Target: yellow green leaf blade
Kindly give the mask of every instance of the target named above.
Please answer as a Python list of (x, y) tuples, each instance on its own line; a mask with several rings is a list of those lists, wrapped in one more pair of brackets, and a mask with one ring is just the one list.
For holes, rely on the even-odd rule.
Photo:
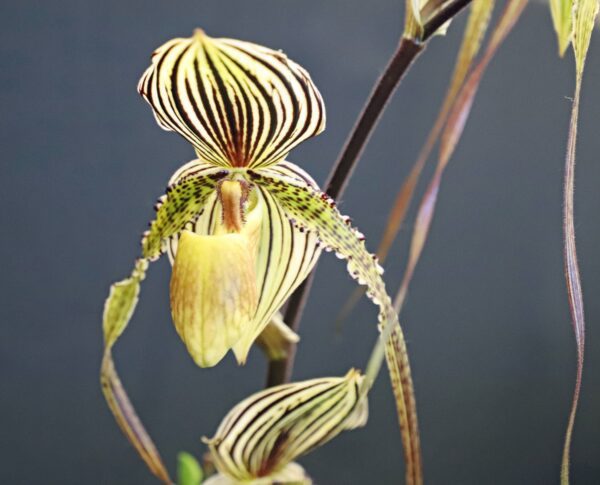
[(114, 366), (112, 355), (112, 348), (128, 324), (137, 303), (140, 290), (140, 283), (144, 278), (148, 262), (144, 260), (138, 260), (130, 277), (112, 285), (104, 310), (103, 327), (105, 344), (100, 377), (102, 390), (108, 405), (121, 429), (154, 475), (165, 484), (171, 484), (170, 477), (154, 444), (137, 415), (126, 393)]
[(381, 330), (385, 331), (386, 325), (391, 325), (393, 329), (385, 347), (385, 355), (395, 396), (405, 455), (407, 484), (422, 484), (421, 456), (415, 399), (406, 346), (400, 325), (381, 276), (382, 269), (378, 264), (375, 257), (366, 250), (362, 235), (352, 228), (348, 219), (343, 217), (335, 207), (335, 203), (326, 195), (307, 185), (300, 185), (289, 178), (267, 176), (257, 172), (249, 172), (251, 179), (263, 187), (276, 197), (288, 215), (298, 226), (315, 233), (325, 248), (333, 251), (341, 257), (347, 259), (349, 272), (359, 283), (367, 286), (367, 294), (380, 308), (379, 320)]
[(587, 54), (599, 7), (598, 0), (574, 0), (573, 5), (573, 47), (575, 55), (577, 77), (580, 78), (582, 75)]
[(559, 55), (562, 57), (566, 51), (571, 40), (572, 24), (572, 14), (573, 0), (550, 0), (550, 8), (553, 25), (557, 35)]

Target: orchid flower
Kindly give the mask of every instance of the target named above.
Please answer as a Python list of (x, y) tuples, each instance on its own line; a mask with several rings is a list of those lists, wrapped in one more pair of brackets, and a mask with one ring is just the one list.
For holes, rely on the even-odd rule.
[[(380, 307), (379, 330), (387, 328), (385, 352), (396, 399), (409, 476), (420, 482), (420, 454), (416, 414), (410, 371), (403, 335), (381, 276), (382, 270), (375, 257), (366, 250), (363, 237), (337, 209), (334, 201), (320, 190), (312, 178), (298, 166), (286, 160), (289, 151), (304, 140), (320, 133), (325, 127), (325, 108), (321, 97), (307, 72), (280, 52), (239, 40), (211, 38), (199, 30), (192, 37), (171, 40), (153, 52), (151, 65), (139, 81), (138, 90), (151, 107), (160, 127), (176, 132), (192, 144), (198, 157), (177, 170), (169, 181), (166, 193), (156, 204), (156, 216), (142, 240), (142, 253), (130, 277), (113, 285), (104, 313), (105, 352), (102, 370), (103, 389), (108, 402), (120, 425), (150, 467), (157, 466), (152, 445), (128, 413), (130, 406), (113, 366), (111, 349), (132, 316), (148, 264), (166, 252), (173, 266), (170, 287), (171, 310), (175, 328), (193, 360), (201, 367), (215, 366), (231, 349), (239, 363), (244, 363), (251, 347), (272, 321), (277, 322), (277, 313), (293, 291), (311, 272), (323, 248), (347, 260), (349, 274), (367, 287), (367, 295)], [(281, 324), (272, 323), (271, 330), (281, 333)], [(271, 335), (262, 342), (279, 340)], [(292, 334), (280, 338), (298, 338)]]
[(342, 431), (354, 429), (365, 425), (368, 417), (368, 405), (361, 386), (365, 377), (352, 368), (344, 377), (319, 378), (278, 386), (256, 393), (236, 405), (223, 420), (213, 438), (204, 440), (208, 445), (216, 467), (219, 473), (206, 482), (211, 484), (264, 483), (311, 483), (303, 469), (293, 460), (332, 439)]

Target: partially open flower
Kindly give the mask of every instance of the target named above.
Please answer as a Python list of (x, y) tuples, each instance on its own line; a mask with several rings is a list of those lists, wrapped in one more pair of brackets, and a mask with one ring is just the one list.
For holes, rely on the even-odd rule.
[[(218, 471), (234, 483), (262, 480), (266, 483), (276, 483), (275, 477), (283, 472), (291, 474), (292, 470), (300, 475), (301, 469), (293, 460), (332, 439), (342, 431), (356, 428), (365, 425), (368, 417), (368, 406), (366, 398), (361, 391), (362, 376), (355, 370), (350, 370), (345, 377), (337, 378), (321, 378), (277, 386), (255, 394), (242, 401), (231, 410), (223, 420), (214, 437), (207, 442)], [(307, 477), (302, 483), (310, 483)]]

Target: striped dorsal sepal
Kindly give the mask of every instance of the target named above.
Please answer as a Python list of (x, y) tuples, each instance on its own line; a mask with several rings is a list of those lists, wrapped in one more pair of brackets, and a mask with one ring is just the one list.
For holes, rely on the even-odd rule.
[(192, 143), (202, 161), (224, 167), (247, 167), (256, 168), (277, 163), (298, 143), (321, 132), (325, 125), (325, 109), (321, 96), (307, 72), (280, 52), (247, 42), (222, 38), (211, 38), (198, 29), (192, 37), (173, 39), (157, 49), (152, 56), (152, 63), (140, 80), (137, 91), (150, 103), (160, 127), (177, 132)]

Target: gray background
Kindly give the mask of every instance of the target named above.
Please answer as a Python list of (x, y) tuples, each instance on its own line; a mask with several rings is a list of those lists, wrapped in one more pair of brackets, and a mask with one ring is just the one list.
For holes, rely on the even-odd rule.
[[(101, 351), (101, 308), (110, 283), (127, 275), (138, 250), (139, 237), (171, 172), (194, 156), (186, 141), (160, 130), (135, 88), (153, 49), (171, 37), (188, 35), (198, 25), (214, 36), (231, 36), (282, 49), (309, 70), (328, 104), (327, 132), (293, 151), (290, 157), (322, 182), (372, 85), (394, 47), (402, 26), (403, 8), (401, 0), (289, 1), (27, 1), (0, 5), (0, 204), (1, 249), (0, 295), (0, 482), (21, 484), (154, 483), (151, 476), (120, 433), (104, 403), (97, 380)], [(567, 308), (561, 256), (561, 180), (573, 78), (572, 55), (559, 61), (547, 8), (532, 4), (489, 69), (461, 143), (447, 171), (432, 232), (402, 316), (414, 369), (427, 482), (433, 484), (557, 484), (563, 434), (574, 381), (575, 346)], [(173, 330), (168, 305), (169, 264), (164, 259), (151, 268), (135, 318), (116, 348), (116, 361), (127, 388), (170, 468), (179, 449), (201, 454), (200, 436), (212, 434), (222, 416), (234, 403), (263, 384), (266, 363), (255, 350), (245, 368), (236, 367), (231, 356), (213, 370), (196, 369)], [(376, 248), (393, 197), (421, 145), (442, 98), (464, 23), (464, 15), (445, 39), (434, 39), (401, 87), (370, 144), (341, 205)], [(598, 123), (600, 116), (600, 35), (594, 38), (584, 84), (577, 175), (577, 227), (588, 323), (587, 368), (573, 447), (574, 484), (600, 483), (600, 341), (598, 333), (600, 278)], [(341, 374), (351, 366), (363, 366), (375, 338), (376, 309), (364, 300), (337, 340), (331, 323), (353, 286), (339, 261), (327, 254), (322, 261), (303, 324), (295, 378)], [(402, 483), (403, 464), (390, 387), (384, 374), (372, 394), (369, 426), (343, 435), (301, 461), (320, 484)], [(399, 284), (413, 213), (387, 266), (386, 279), (392, 290)]]

